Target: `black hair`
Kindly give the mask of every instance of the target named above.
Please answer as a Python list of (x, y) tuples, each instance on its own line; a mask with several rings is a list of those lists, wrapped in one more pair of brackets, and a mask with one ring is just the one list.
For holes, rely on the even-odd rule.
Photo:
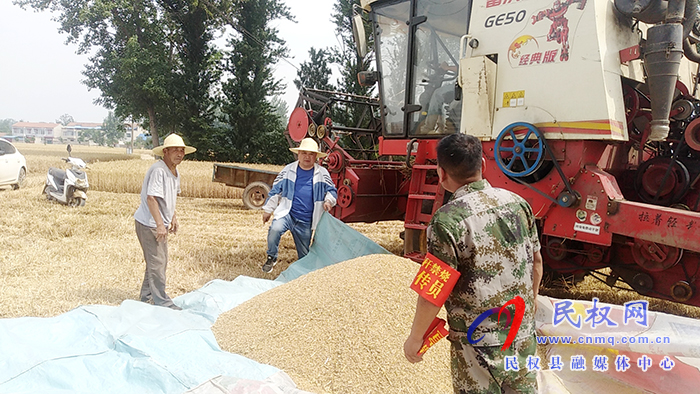
[(461, 182), (465, 181), (477, 174), (481, 170), (482, 160), (482, 146), (480, 140), (473, 136), (469, 135), (456, 133), (447, 136), (441, 139), (437, 146), (437, 158), (439, 167), (442, 167), (448, 175), (456, 181)]

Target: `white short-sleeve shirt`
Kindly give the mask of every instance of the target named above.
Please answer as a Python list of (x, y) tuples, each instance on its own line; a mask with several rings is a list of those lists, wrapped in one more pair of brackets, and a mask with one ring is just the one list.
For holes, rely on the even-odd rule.
[(155, 219), (152, 216), (147, 204), (147, 196), (153, 196), (157, 198), (160, 213), (166, 227), (168, 227), (175, 213), (176, 198), (180, 191), (180, 182), (179, 171), (175, 176), (163, 161), (159, 160), (150, 167), (145, 176), (141, 191), (141, 203), (134, 215), (135, 220), (144, 225), (153, 228), (157, 227)]

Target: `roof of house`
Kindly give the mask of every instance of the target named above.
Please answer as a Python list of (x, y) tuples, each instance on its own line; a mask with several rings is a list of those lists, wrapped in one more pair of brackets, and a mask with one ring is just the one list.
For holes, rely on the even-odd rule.
[(102, 123), (81, 122), (80, 122), (71, 122), (65, 127), (76, 127), (74, 128), (82, 127), (93, 128), (102, 127)]
[(36, 122), (17, 122), (12, 125), (12, 127), (22, 127), (41, 128), (54, 128), (59, 125), (58, 123)]

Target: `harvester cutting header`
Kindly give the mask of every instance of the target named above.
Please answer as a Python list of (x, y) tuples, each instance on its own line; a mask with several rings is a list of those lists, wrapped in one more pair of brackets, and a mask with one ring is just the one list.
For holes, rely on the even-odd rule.
[[(528, 199), (538, 219), (545, 265), (557, 273), (578, 276), (610, 266), (611, 274), (592, 273), (614, 287), (622, 281), (641, 294), (700, 306), (696, 280), (700, 270), (700, 223), (698, 183), (700, 176), (700, 102), (696, 97), (700, 9), (697, 0), (520, 0), (407, 0), (403, 1), (367, 0), (362, 4), (373, 30), (376, 70), (359, 73), (364, 84), (377, 84), (379, 100), (340, 93), (303, 89), (288, 126), (289, 139), (298, 142), (306, 136), (315, 137), (329, 154), (325, 162), (340, 193), (333, 215), (345, 221), (403, 220), (405, 224), (405, 255), (418, 260), (425, 252), (424, 232), (433, 212), (446, 198), (435, 173), (435, 144), (443, 135), (460, 131), (481, 138), (487, 161), (484, 176), (493, 186), (509, 189)], [(334, 107), (364, 106), (367, 116), (355, 125), (334, 125)], [(356, 38), (361, 55), (366, 45), (361, 15), (355, 15)]]

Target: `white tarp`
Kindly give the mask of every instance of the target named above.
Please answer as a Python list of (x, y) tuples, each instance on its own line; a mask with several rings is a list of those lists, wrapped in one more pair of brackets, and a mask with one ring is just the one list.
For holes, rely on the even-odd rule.
[(230, 282), (215, 279), (200, 289), (173, 299), (184, 311), (177, 311), (126, 299), (120, 306), (82, 306), (56, 317), (0, 319), (0, 393), (102, 393), (172, 393), (179, 394), (191, 389), (198, 394), (265, 394), (269, 393), (302, 394), (288, 376), (278, 369), (220, 349), (210, 328), (220, 314), (261, 293), (316, 269), (363, 255), (389, 252), (330, 215), (324, 214), (319, 223), (309, 255), (293, 264), (274, 281), (240, 276)]

